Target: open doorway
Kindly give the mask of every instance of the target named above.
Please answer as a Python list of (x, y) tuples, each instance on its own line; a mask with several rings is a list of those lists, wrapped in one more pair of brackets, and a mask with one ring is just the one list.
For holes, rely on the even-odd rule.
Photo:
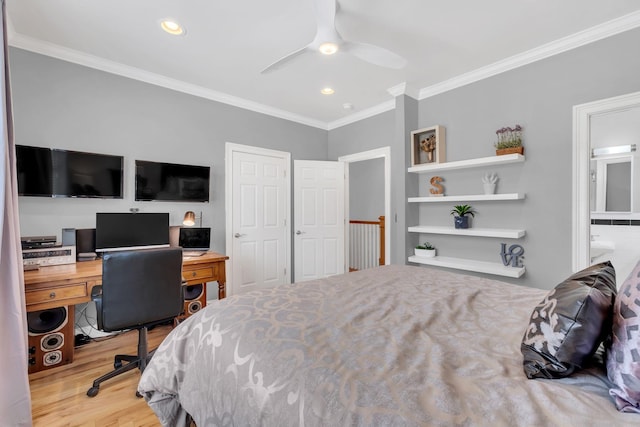
[(390, 147), (382, 148), (340, 157), (339, 160), (347, 164), (346, 172), (348, 185), (345, 192), (345, 209), (349, 223), (345, 246), (350, 271), (359, 270), (381, 265), (389, 264), (390, 254), (390, 227), (386, 226), (390, 213)]
[[(573, 270), (578, 271), (592, 264), (609, 259), (614, 265), (619, 286), (637, 263), (637, 251), (634, 245), (640, 233), (640, 227), (635, 226), (640, 219), (639, 188), (635, 185), (637, 174), (634, 169), (638, 154), (634, 149), (640, 129), (637, 123), (640, 110), (640, 92), (623, 95), (574, 106), (573, 111), (574, 136), (573, 227)], [(607, 198), (614, 176), (607, 171), (612, 166), (627, 166), (622, 176), (627, 180), (611, 191), (611, 196)], [(625, 193), (626, 197), (622, 204), (612, 202), (614, 196), (619, 197)]]

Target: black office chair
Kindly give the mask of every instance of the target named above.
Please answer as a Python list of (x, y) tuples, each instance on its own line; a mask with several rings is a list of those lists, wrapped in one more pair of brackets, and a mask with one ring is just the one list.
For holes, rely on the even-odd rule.
[(149, 327), (171, 320), (183, 312), (182, 269), (182, 250), (178, 247), (165, 248), (104, 253), (102, 264), (102, 285), (93, 287), (91, 298), (96, 303), (98, 328), (107, 332), (134, 329), (139, 331), (137, 356), (115, 355), (114, 370), (96, 379), (87, 394), (90, 398), (98, 395), (100, 383), (137, 367), (142, 373), (153, 354), (147, 350), (147, 331)]

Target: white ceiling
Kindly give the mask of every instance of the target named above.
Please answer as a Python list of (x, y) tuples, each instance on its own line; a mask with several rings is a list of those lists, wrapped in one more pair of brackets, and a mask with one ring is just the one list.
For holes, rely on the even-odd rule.
[[(403, 91), (419, 99), (640, 25), (640, 2), (636, 0), (452, 0), (338, 0), (336, 27), (343, 39), (377, 45), (403, 56), (408, 62), (404, 68), (396, 70), (373, 65), (341, 51), (331, 57), (308, 52), (266, 75), (259, 72), (273, 62), (313, 41), (316, 30), (314, 7), (314, 0), (236, 0), (218, 1), (196, 0), (7, 0), (9, 41), (10, 45), (156, 84), (326, 129), (393, 107), (393, 95)], [(170, 16), (187, 28), (186, 36), (171, 36), (160, 30), (159, 20)], [(319, 89), (329, 85), (336, 91), (332, 96), (321, 95)], [(342, 107), (349, 102), (355, 108), (349, 112)]]

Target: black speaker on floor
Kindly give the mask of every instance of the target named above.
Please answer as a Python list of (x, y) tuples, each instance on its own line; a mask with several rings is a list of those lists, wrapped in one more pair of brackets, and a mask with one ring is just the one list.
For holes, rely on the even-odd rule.
[(28, 372), (31, 373), (55, 367), (72, 362), (73, 356), (74, 334), (74, 306), (66, 306), (31, 312), (27, 312), (28, 336), (29, 347), (28, 352)]

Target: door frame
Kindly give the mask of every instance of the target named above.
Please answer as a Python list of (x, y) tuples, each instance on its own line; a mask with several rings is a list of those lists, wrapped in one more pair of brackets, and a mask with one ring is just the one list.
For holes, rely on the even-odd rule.
[(232, 219), (234, 214), (233, 209), (232, 197), (233, 181), (233, 155), (236, 153), (244, 153), (279, 158), (284, 160), (285, 164), (284, 172), (287, 179), (285, 181), (285, 205), (284, 212), (286, 224), (285, 225), (284, 259), (286, 272), (284, 278), (284, 284), (291, 283), (291, 179), (291, 153), (258, 147), (226, 142), (225, 145), (225, 225), (226, 255), (230, 257), (226, 267), (227, 291), (227, 295), (233, 295), (235, 291), (233, 273), (230, 264), (234, 262), (233, 247), (233, 232)]
[(574, 106), (573, 111), (573, 184), (572, 211), (573, 219), (572, 242), (572, 266), (574, 272), (590, 266), (590, 187), (589, 183), (591, 142), (590, 127), (592, 117), (602, 114), (606, 114), (636, 107), (640, 105), (640, 91), (619, 96), (599, 100)]
[[(388, 146), (383, 147), (353, 154), (341, 156), (337, 160), (341, 162), (349, 163), (380, 158), (384, 158), (384, 184), (385, 244), (385, 265), (390, 265), (391, 253), (391, 229), (390, 225), (391, 213), (390, 201), (391, 185), (391, 148)], [(345, 222), (349, 221), (349, 169), (348, 166), (345, 170)], [(347, 223), (345, 225), (345, 259), (348, 264), (349, 257), (349, 235)]]

